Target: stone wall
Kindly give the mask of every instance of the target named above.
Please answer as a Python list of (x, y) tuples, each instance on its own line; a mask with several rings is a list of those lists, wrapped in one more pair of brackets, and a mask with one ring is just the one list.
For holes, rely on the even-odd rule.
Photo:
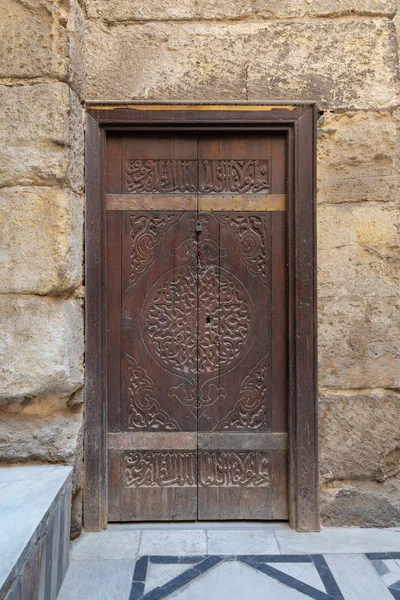
[(0, 56), (0, 303), (1, 323), (0, 354), (0, 462), (37, 461), (75, 465), (73, 486), (74, 498), (73, 533), (79, 532), (83, 414), (83, 299), (82, 276), (83, 242), (84, 112), (82, 106), (85, 72), (85, 20), (78, 0), (3, 0), (0, 33), (2, 49)]
[(3, 460), (40, 460), (75, 464), (75, 532), (79, 529), (79, 498), (82, 430), (83, 340), (82, 326), (83, 122), (82, 100), (293, 100), (316, 100), (321, 108), (318, 149), (318, 193), (320, 438), (322, 518), (326, 525), (392, 525), (400, 522), (400, 304), (398, 166), (398, 55), (394, 0), (60, 0), (3, 0), (2, 40), (7, 50), (0, 55), (0, 86), (2, 119), (0, 159), (1, 232), (0, 287), (4, 332), (0, 340), (0, 398), (0, 455)]
[(396, 12), (396, 0), (221, 0), (154, 1), (86, 0), (87, 20), (87, 99), (98, 100), (154, 99), (165, 100), (316, 100), (323, 112), (319, 123), (318, 162), (319, 357), (321, 492), (323, 522), (328, 525), (393, 525), (400, 522), (400, 314), (399, 283), (400, 218), (398, 196), (398, 55), (396, 29), (392, 20)]

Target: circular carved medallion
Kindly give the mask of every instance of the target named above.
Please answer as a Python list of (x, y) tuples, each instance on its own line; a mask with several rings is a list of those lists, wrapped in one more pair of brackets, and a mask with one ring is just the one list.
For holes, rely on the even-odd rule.
[(255, 312), (251, 296), (241, 281), (230, 272), (213, 265), (202, 267), (197, 274), (192, 264), (168, 272), (155, 283), (148, 293), (143, 306), (142, 327), (142, 335), (146, 346), (150, 354), (160, 365), (169, 371), (189, 376), (195, 373), (205, 373), (209, 374), (225, 372), (240, 362), (250, 349), (254, 335)]

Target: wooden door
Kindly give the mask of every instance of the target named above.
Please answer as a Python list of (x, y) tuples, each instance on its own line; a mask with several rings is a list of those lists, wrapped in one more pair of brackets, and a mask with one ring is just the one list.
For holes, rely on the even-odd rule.
[(206, 132), (115, 135), (108, 136), (106, 162), (106, 255), (109, 517), (111, 521), (225, 519), (287, 519), (287, 405), (285, 209), (286, 177), (285, 139), (278, 134)]

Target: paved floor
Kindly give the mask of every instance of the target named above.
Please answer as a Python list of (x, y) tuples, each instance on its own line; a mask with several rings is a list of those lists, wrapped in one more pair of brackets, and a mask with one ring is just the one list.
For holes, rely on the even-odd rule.
[(178, 598), (182, 600), (302, 600), (308, 598), (324, 600), (400, 600), (400, 528), (386, 529), (325, 529), (318, 533), (297, 533), (282, 524), (210, 524), (185, 525), (115, 525), (100, 533), (86, 533), (72, 545), (70, 566), (57, 600), (159, 600), (163, 598)]

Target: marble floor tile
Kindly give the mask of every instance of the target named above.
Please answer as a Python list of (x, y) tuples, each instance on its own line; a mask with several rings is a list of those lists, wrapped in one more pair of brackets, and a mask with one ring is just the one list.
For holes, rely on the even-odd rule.
[(207, 544), (208, 554), (226, 554), (230, 555), (247, 554), (280, 554), (279, 549), (274, 532), (270, 531), (251, 530), (247, 531), (232, 529), (234, 530), (211, 530), (207, 531)]
[(265, 600), (269, 599), (284, 600), (305, 600), (306, 596), (296, 590), (292, 589), (277, 581), (268, 577), (246, 565), (236, 562), (226, 562), (218, 565), (173, 594), (169, 598), (179, 598), (179, 600)]
[(75, 560), (71, 562), (59, 594), (56, 600), (129, 600), (131, 586), (134, 567), (134, 561), (130, 560)]
[(131, 525), (113, 525), (105, 532), (85, 534), (73, 545), (71, 566), (58, 600), (160, 600), (164, 598), (179, 598), (183, 600), (269, 600), (302, 600), (306, 598), (317, 600), (400, 600), (400, 531), (395, 529), (377, 530), (352, 528), (324, 529), (319, 533), (299, 533), (285, 528), (271, 529), (264, 527), (233, 527), (223, 528), (204, 523), (201, 527), (172, 527)]
[(323, 592), (326, 592), (325, 587), (316, 569), (314, 564), (300, 563), (268, 563), (276, 569), (317, 589)]
[(325, 559), (332, 573), (344, 596), (345, 600), (393, 600), (393, 597), (375, 570), (371, 562), (364, 554), (327, 554)]
[(108, 560), (135, 559), (138, 552), (141, 533), (138, 531), (124, 531), (108, 529), (104, 531), (92, 533), (84, 533), (77, 541), (72, 544), (71, 555), (71, 560)]
[(201, 530), (176, 530), (172, 531), (162, 530), (147, 530), (142, 532), (139, 553), (143, 555), (193, 555), (197, 554), (201, 555), (207, 553), (207, 549), (206, 532)]
[(400, 532), (395, 530), (387, 529), (332, 528), (327, 528), (317, 533), (301, 533), (293, 531), (276, 531), (276, 537), (281, 554), (313, 554), (342, 553), (340, 554), (373, 552), (396, 551), (400, 550)]
[[(209, 594), (203, 598), (218, 599), (227, 597), (238, 598), (244, 597), (243, 578), (247, 583), (247, 597), (258, 597), (257, 592), (271, 594), (270, 598), (312, 598), (316, 600), (344, 600), (324, 558), (320, 555), (311, 556), (301, 555), (296, 556), (268, 555), (245, 555), (241, 556), (213, 555), (211, 556), (143, 556), (137, 561), (134, 573), (130, 600), (159, 600), (180, 595), (190, 598), (189, 591), (195, 599), (203, 594)], [(210, 579), (214, 587), (208, 589)]]
[(144, 592), (147, 593), (155, 588), (163, 585), (180, 575), (192, 566), (189, 564), (155, 564), (149, 563), (145, 585)]

